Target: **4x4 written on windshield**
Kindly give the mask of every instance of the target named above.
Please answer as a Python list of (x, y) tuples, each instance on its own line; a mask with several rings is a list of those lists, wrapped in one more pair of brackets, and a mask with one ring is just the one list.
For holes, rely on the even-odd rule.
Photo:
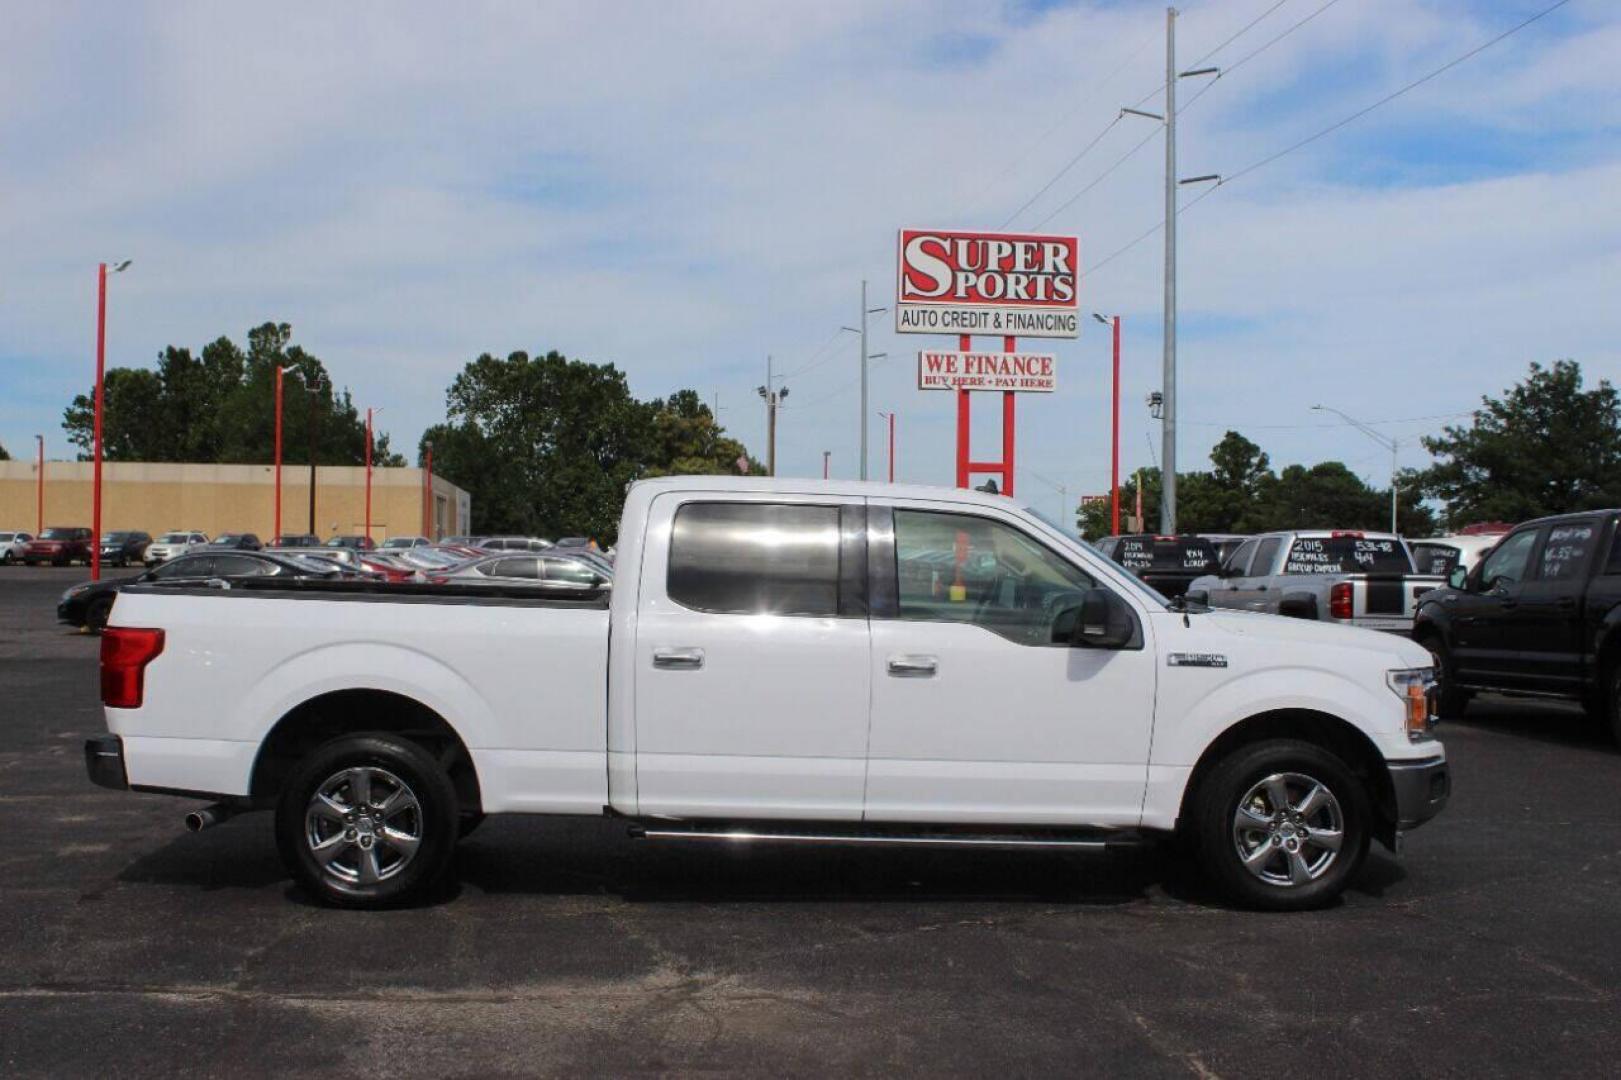
[(1288, 574), (1410, 573), (1412, 568), (1405, 550), (1394, 539), (1369, 539), (1349, 537), (1297, 538), (1290, 552), (1283, 572)]
[(1213, 548), (1205, 542), (1189, 542), (1155, 541), (1144, 538), (1127, 538), (1121, 541), (1119, 563), (1134, 572), (1170, 569), (1174, 567), (1192, 571), (1203, 571), (1213, 566), (1215, 561)]

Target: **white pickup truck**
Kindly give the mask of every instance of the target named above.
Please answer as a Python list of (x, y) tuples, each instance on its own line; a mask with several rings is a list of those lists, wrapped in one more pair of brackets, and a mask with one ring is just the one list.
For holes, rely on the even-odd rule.
[(286, 580), (193, 588), (130, 587), (120, 594), (102, 643), (101, 684), (109, 733), (85, 745), (90, 778), (104, 786), (217, 799), (187, 821), (197, 829), (244, 809), (273, 808), (277, 841), (291, 874), (330, 904), (373, 908), (419, 894), (447, 872), (456, 840), (488, 814), (611, 815), (647, 841), (831, 843), (1098, 850), (1179, 834), (1230, 899), (1257, 908), (1294, 909), (1326, 904), (1348, 884), (1375, 838), (1390, 846), (1445, 805), (1451, 783), (1443, 747), (1433, 736), (1431, 656), (1396, 636), (1252, 614), (1187, 610), (1007, 498), (964, 491), (871, 484), (683, 477), (636, 483), (626, 496), (614, 586), (585, 595), (456, 586)]

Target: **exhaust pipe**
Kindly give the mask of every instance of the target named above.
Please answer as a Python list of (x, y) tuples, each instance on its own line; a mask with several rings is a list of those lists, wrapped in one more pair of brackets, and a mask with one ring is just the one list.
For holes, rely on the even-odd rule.
[(224, 822), (237, 814), (238, 808), (229, 803), (219, 802), (208, 807), (187, 814), (184, 819), (186, 830), (195, 833)]

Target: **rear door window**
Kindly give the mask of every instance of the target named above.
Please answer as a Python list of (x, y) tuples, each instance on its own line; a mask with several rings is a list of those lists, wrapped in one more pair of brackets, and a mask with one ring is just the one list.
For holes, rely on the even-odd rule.
[(1452, 545), (1437, 543), (1421, 543), (1410, 544), (1410, 549), (1418, 573), (1429, 575), (1447, 576), (1460, 561), (1462, 554), (1460, 549)]
[(713, 613), (833, 616), (839, 612), (840, 528), (837, 506), (760, 503), (690, 502), (677, 509), (672, 528), (666, 586), (670, 599), (686, 608)]
[(1413, 572), (1409, 556), (1399, 540), (1388, 538), (1372, 538), (1344, 535), (1296, 539), (1289, 553), (1284, 571), (1288, 574), (1350, 574), (1354, 573), (1405, 574)]
[(1539, 578), (1548, 581), (1568, 581), (1581, 577), (1596, 544), (1599, 532), (1599, 519), (1593, 518), (1551, 524), (1539, 560)]
[(539, 578), (536, 559), (531, 557), (501, 559), (481, 567), (481, 572), (492, 577), (535, 580)]

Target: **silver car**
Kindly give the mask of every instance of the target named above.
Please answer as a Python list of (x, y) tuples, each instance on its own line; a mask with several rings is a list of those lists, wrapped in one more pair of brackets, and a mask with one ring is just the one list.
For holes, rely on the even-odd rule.
[(147, 546), (142, 560), (149, 567), (186, 553), (209, 542), (207, 534), (200, 531), (174, 531), (163, 534)]
[(480, 583), (513, 586), (542, 586), (570, 589), (594, 589), (611, 587), (612, 577), (599, 565), (570, 555), (501, 553), (469, 561), (439, 572), (428, 572), (427, 579), (439, 583), (476, 584)]

